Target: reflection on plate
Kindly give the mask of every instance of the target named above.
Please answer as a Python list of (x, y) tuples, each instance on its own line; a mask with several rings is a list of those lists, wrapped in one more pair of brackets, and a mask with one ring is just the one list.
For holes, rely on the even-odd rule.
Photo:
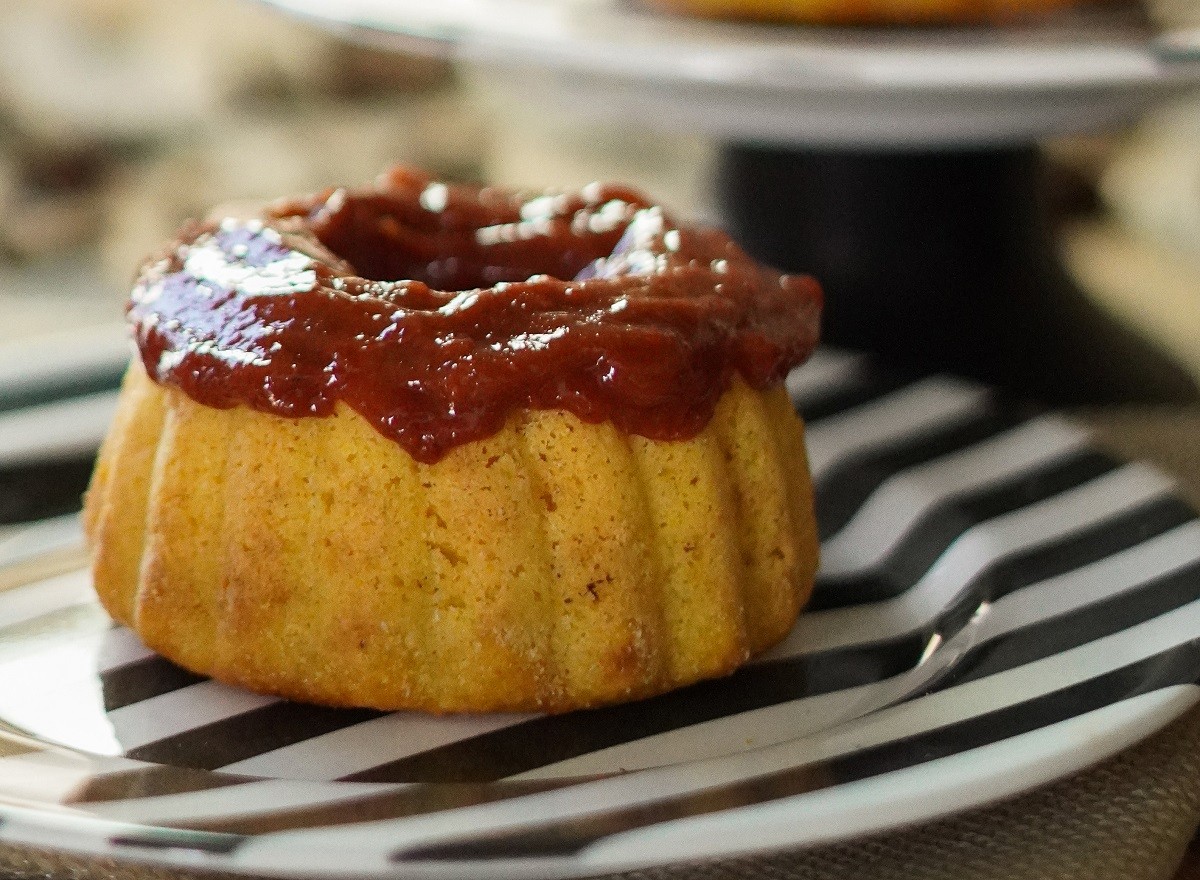
[(1200, 522), (1159, 472), (1097, 453), (1071, 423), (999, 400), (985, 388), (950, 378), (897, 375), (850, 354), (823, 352), (790, 378), (789, 387), (806, 418), (823, 540), (823, 563), (814, 605), (784, 644), (737, 674), (643, 702), (558, 716), (506, 715), (443, 717), (315, 708), (250, 694), (201, 679), (167, 664), (103, 616), (81, 571), (0, 592), (0, 721), (0, 840), (169, 864), (315, 876), (446, 874), (520, 878), (583, 875), (844, 838), (981, 804), (1050, 780), (1101, 759), (1162, 726), (1195, 702), (1200, 671)]

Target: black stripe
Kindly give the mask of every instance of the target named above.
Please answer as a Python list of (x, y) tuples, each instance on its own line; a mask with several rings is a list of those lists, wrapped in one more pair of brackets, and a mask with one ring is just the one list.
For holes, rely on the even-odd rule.
[(524, 829), (460, 838), (395, 851), (391, 859), (400, 862), (438, 861), (445, 862), (559, 858), (577, 855), (589, 846), (614, 835), (667, 822), (777, 800), (886, 774), (979, 748), (1079, 716), (1130, 698), (1174, 685), (1195, 683), (1200, 662), (1200, 643), (1193, 641), (1077, 684), (1020, 703), (832, 759), (816, 765), (796, 767), (694, 793)]
[[(630, 741), (762, 707), (878, 681), (914, 667), (934, 631), (951, 638), (983, 601), (994, 601), (1019, 588), (1074, 569), (1141, 542), (1192, 519), (1191, 509), (1177, 500), (1163, 498), (1051, 543), (997, 562), (977, 578), (928, 629), (878, 643), (858, 645), (747, 667), (728, 677), (707, 682), (637, 703), (540, 718), (413, 755), (346, 777), (355, 781), (392, 782), (492, 781)], [(177, 765), (212, 769), (376, 717), (378, 713), (359, 713), (280, 703), (132, 750), (131, 757)], [(170, 684), (189, 683), (194, 677), (155, 657), (107, 674), (125, 687), (106, 694), (106, 699), (124, 704), (161, 691)]]
[[(215, 822), (210, 827), (245, 833), (262, 833), (267, 830), (394, 817), (478, 803), (479, 791), (460, 787), (452, 799), (437, 786), (423, 786), (400, 797), (382, 796), (365, 800), (361, 805), (349, 805), (340, 821), (334, 814), (335, 806), (309, 808), (271, 816), (246, 819), (243, 823)], [(1114, 552), (1126, 543), (1132, 546), (1193, 517), (1191, 511), (1180, 502), (1168, 498), (1115, 518), (1105, 524), (1107, 533), (1116, 538), (1117, 544), (1098, 543), (1100, 536), (1072, 536), (1060, 545), (1060, 551), (1073, 557), (1064, 570), (1071, 570), (1090, 560), (1073, 558), (1090, 547), (1092, 553)], [(1141, 621), (1134, 618), (1139, 609), (1152, 616), (1172, 604), (1191, 600), (1200, 589), (1200, 583), (1181, 581), (1155, 599), (1124, 598), (1133, 603), (1118, 614), (1095, 614), (1088, 608), (1079, 612), (1084, 623), (1075, 623), (1068, 614), (1045, 625), (1046, 631), (1071, 632), (1078, 644), (1107, 634), (1114, 618), (1124, 627)], [(997, 598), (1016, 588), (1016, 579), (1032, 582), (1055, 567), (1056, 553), (1053, 548), (1041, 548), (1024, 557), (1007, 560), (985, 574), (976, 592)], [(776, 685), (790, 674), (794, 679), (813, 684), (834, 675), (847, 675), (854, 666), (832, 653), (809, 658), (808, 668), (775, 669)], [(494, 787), (495, 797), (516, 797), (530, 792), (503, 786)], [(554, 734), (532, 732), (523, 726), (519, 729), (529, 741), (543, 741)], [(878, 680), (883, 673), (867, 672), (862, 676), (865, 681)], [(462, 778), (453, 774), (434, 773), (427, 778)], [(874, 646), (882, 652), (895, 650), (895, 644)], [(757, 685), (748, 682), (740, 691), (758, 691)], [(919, 638), (907, 648), (913, 653), (922, 645)], [(1159, 587), (1156, 583), (1146, 588), (1157, 595)], [(950, 680), (942, 679), (937, 686), (946, 687)], [(999, 671), (993, 661), (987, 672)], [(1090, 618), (1099, 624), (1094, 627), (1086, 621)], [(499, 752), (504, 750), (501, 744), (493, 744)], [(970, 654), (963, 662), (970, 667)], [(596, 713), (578, 713), (593, 718)], [(850, 656), (853, 663), (863, 658)], [(189, 827), (205, 827), (202, 822)], [(561, 721), (573, 716), (558, 716)], [(1009, 634), (1016, 640), (1020, 634)]]
[(1128, 511), (1076, 534), (998, 561), (980, 573), (928, 628), (891, 639), (845, 647), (742, 668), (727, 678), (709, 681), (637, 703), (535, 719), (394, 761), (346, 778), (353, 780), (379, 782), (416, 781), (435, 782), (498, 779), (634, 740), (763, 707), (871, 683), (897, 675), (915, 666), (934, 632), (948, 640), (962, 628), (984, 601), (995, 601), (1019, 589), (1099, 560), (1194, 519), (1192, 511), (1180, 501), (1165, 499)]
[(197, 727), (173, 736), (129, 750), (127, 756), (137, 760), (183, 767), (212, 770), (327, 733), (380, 717), (386, 713), (370, 710), (335, 709), (280, 701), (225, 719)]
[(33, 521), (75, 512), (81, 508), (82, 495), (90, 479), (95, 455), (94, 451), (81, 456), (29, 464), (0, 467), (0, 524), (10, 524)]
[[(1004, 636), (973, 649), (950, 672), (925, 693), (1023, 665), (1103, 637), (1182, 606), (1200, 595), (1200, 563), (1125, 593)], [(525, 796), (569, 784), (584, 783), (584, 779), (561, 779), (548, 782), (444, 785), (424, 785), (398, 792), (389, 792), (352, 802), (304, 808), (241, 819), (189, 821), (186, 827), (207, 827), (216, 830), (246, 834), (259, 834), (299, 827), (316, 827), (397, 818)], [(436, 778), (452, 778), (451, 774), (439, 774)], [(834, 661), (829, 666), (835, 670), (840, 665)]]
[(948, 603), (939, 616), (937, 630), (945, 639), (956, 633), (984, 602), (994, 602), (1019, 589), (1069, 573), (1123, 551), (1131, 549), (1148, 540), (1194, 520), (1196, 515), (1189, 505), (1175, 497), (1150, 501), (1134, 509), (1104, 520), (1056, 541), (1001, 560), (983, 571), (964, 594)]
[(930, 690), (942, 690), (1055, 655), (1124, 630), (1195, 601), (1200, 594), (1200, 563), (1195, 563), (1130, 591), (1107, 598), (1069, 614), (1051, 618), (1006, 634), (977, 646), (952, 667)]
[[(1200, 563), (1196, 563), (1133, 590), (1013, 632), (971, 649), (947, 674), (909, 699), (1004, 671), (1060, 653), (1117, 632), (1195, 601), (1200, 594)], [(185, 827), (210, 829), (247, 834), (257, 834), (307, 827), (320, 827), (396, 818), (475, 805), (497, 800), (521, 797), (584, 781), (578, 778), (528, 783), (464, 783), (456, 786), (426, 785), (354, 800), (236, 819), (218, 819), (187, 823)], [(1165, 515), (1170, 504), (1187, 511), (1179, 501), (1160, 504), (1159, 516)], [(1145, 511), (1142, 519), (1154, 518), (1155, 512)]]
[(306, 828), (319, 828), (403, 818), (486, 804), (535, 794), (587, 781), (591, 778), (578, 777), (570, 780), (492, 783), (453, 783), (388, 789), (378, 794), (292, 809), (277, 810), (259, 815), (210, 818), (168, 823), (173, 826), (249, 835), (255, 835)]
[(345, 777), (345, 781), (372, 782), (460, 782), (495, 780), (624, 743), (711, 720), (822, 693), (826, 693), (900, 674), (918, 663), (929, 635), (918, 633), (867, 646), (860, 645), (745, 667), (725, 678), (709, 680), (643, 701), (539, 718), (442, 746)]
[(65, 804), (93, 804), (198, 792), (241, 785), (255, 780), (251, 778), (178, 767), (148, 765), (140, 768), (101, 775), (89, 779), (64, 800)]
[(247, 838), (241, 835), (202, 831), (180, 830), (165, 828), (149, 828), (111, 837), (109, 843), (117, 847), (156, 850), (185, 850), (211, 854), (230, 855), (246, 842)]
[(118, 390), (129, 363), (122, 362), (104, 366), (84, 367), (80, 370), (42, 379), (32, 383), (0, 388), (0, 412), (7, 412), (94, 394)]
[(1107, 455), (1093, 451), (1082, 451), (1019, 474), (1001, 483), (970, 493), (950, 498), (929, 511), (918, 521), (881, 565), (864, 575), (838, 578), (819, 577), (808, 609), (820, 610), (881, 601), (897, 596), (915, 585), (952, 543), (966, 531), (975, 525), (1078, 487), (1116, 469), (1119, 463)]
[(205, 681), (205, 678), (178, 667), (162, 657), (156, 655), (100, 673), (100, 679), (106, 712), (112, 711), (157, 696)]
[(1028, 419), (1026, 414), (1012, 407), (993, 408), (949, 425), (941, 425), (881, 449), (873, 449), (850, 457), (833, 467), (813, 488), (820, 536), (824, 541), (845, 526), (867, 499), (884, 481), (901, 471), (967, 448), (1012, 429)]
[(806, 396), (799, 404), (798, 409), (806, 422), (813, 423), (882, 398), (906, 386), (928, 377), (929, 373), (922, 373), (898, 368), (882, 371), (864, 364), (864, 368), (853, 376), (849, 383), (836, 385)]

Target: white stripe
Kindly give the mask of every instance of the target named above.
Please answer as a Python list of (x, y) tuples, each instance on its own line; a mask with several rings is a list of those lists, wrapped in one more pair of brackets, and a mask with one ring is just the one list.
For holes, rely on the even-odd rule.
[[(95, 619), (80, 627), (72, 626), (62, 639), (48, 644), (36, 642), (31, 649), (0, 659), (0, 719), (8, 711), (24, 702), (30, 703), (28, 710), (44, 712), (52, 704), (69, 703), (69, 696), (62, 692), (62, 688), (99, 690), (100, 685), (95, 669), (95, 658), (108, 634), (109, 624), (105, 616), (98, 612)], [(54, 694), (53, 701), (45, 699)]]
[(792, 650), (785, 643), (798, 642), (806, 651), (826, 650), (915, 631), (935, 619), (974, 578), (1003, 558), (1047, 544), (1154, 499), (1167, 496), (1173, 484), (1158, 471), (1134, 463), (1055, 496), (979, 524), (962, 533), (914, 586), (889, 601), (803, 614), (785, 642), (784, 651)]
[[(208, 684), (171, 695), (164, 695), (152, 699), (140, 711), (131, 705), (112, 714), (126, 747), (131, 748), (190, 728), (216, 718), (228, 717), (244, 708), (232, 711), (224, 704), (228, 697), (227, 690), (215, 685)], [(293, 768), (321, 760), (322, 743), (317, 740), (307, 744), (298, 744), (262, 758), (262, 764), (255, 769), (252, 759), (234, 766), (240, 772), (288, 772), (288, 763)], [(189, 710), (199, 710), (195, 724), (176, 724), (165, 733), (155, 728), (149, 731), (133, 729), (138, 715), (157, 707), (166, 698), (187, 700)], [(369, 725), (358, 730), (352, 729), (333, 734), (330, 741), (344, 740), (358, 743), (360, 750), (352, 755), (348, 751), (344, 757), (331, 759), (331, 767), (341, 761), (340, 772), (328, 775), (341, 775), (381, 763), (392, 758), (375, 756), (375, 760), (369, 758), (376, 725)], [(115, 630), (110, 633), (111, 643), (107, 653), (101, 655), (99, 662), (102, 669), (150, 655), (127, 630)], [(453, 732), (454, 724), (432, 719), (425, 727), (426, 731), (441, 731), (399, 751), (408, 754), (462, 737)], [(1139, 497), (1129, 475), (1137, 476), (1137, 469), (1127, 468), (1117, 474), (1124, 474), (1126, 482), (1108, 486), (1102, 494), (1113, 499), (1136, 502)], [(784, 653), (813, 650), (815, 645), (802, 639), (793, 639), (785, 646)], [(218, 705), (212, 706), (199, 701), (214, 688), (211, 692)], [(382, 720), (377, 726), (379, 730), (388, 729), (399, 722)], [(880, 637), (878, 632), (863, 633), (863, 641)], [(1163, 484), (1159, 481), (1150, 480), (1150, 489), (1160, 488)], [(1085, 499), (1085, 506), (1092, 512), (1098, 510)], [(328, 767), (313, 772), (324, 775)], [(497, 728), (512, 721), (490, 725)], [(939, 602), (934, 611), (940, 610), (944, 603)], [(1058, 516), (1060, 522), (1071, 521)], [(474, 735), (474, 730), (461, 735)], [(254, 698), (256, 706), (261, 698)], [(302, 754), (305, 759), (296, 761)]]
[(882, 564), (914, 525), (930, 511), (951, 498), (992, 486), (1062, 458), (1085, 447), (1088, 433), (1053, 415), (1026, 423), (1014, 429), (960, 451), (898, 473), (881, 484), (847, 524), (821, 545), (821, 567), (818, 577), (843, 577), (861, 574)]
[(89, 453), (96, 450), (106, 434), (117, 405), (118, 391), (111, 391), (82, 396), (61, 401), (0, 413), (0, 467), (41, 462)]
[(37, 653), (26, 653), (0, 662), (0, 718), (41, 738), (98, 754), (117, 755), (122, 750), (105, 715), (101, 685), (94, 671), (94, 657), (108, 624), (104, 615), (97, 610), (91, 618), (74, 623), (63, 635), (70, 640), (39, 646)]
[(616, 769), (631, 771), (720, 758), (773, 745), (818, 732), (894, 703), (910, 692), (917, 670), (910, 670), (902, 675), (861, 686), (773, 705), (692, 725), (586, 754), (512, 776), (512, 780), (528, 781), (611, 773)]
[(838, 463), (861, 453), (961, 423), (985, 410), (990, 392), (980, 386), (950, 377), (934, 377), (903, 388), (880, 399), (814, 423), (806, 433), (808, 456), (814, 480), (818, 481)]
[(22, 650), (10, 658), (0, 656), (0, 717), (43, 738), (99, 754), (116, 755), (123, 751), (105, 711), (100, 672), (132, 661), (140, 653), (150, 654), (123, 629), (113, 629), (110, 620), (92, 599), (78, 607), (81, 612), (52, 635), (15, 643)]
[[(635, 769), (710, 758), (781, 742), (816, 732), (881, 709), (930, 682), (929, 662), (898, 676), (843, 691), (790, 701), (660, 734), (549, 765), (514, 778), (539, 779), (610, 772), (615, 767)], [(934, 653), (939, 669), (950, 668), (966, 651), (1005, 634), (1083, 608), (1127, 592), (1200, 561), (1200, 522), (1193, 521), (1124, 551), (1002, 597)]]
[[(1054, 539), (1056, 530), (1079, 527), (1089, 516), (1104, 517), (1116, 503), (1131, 505), (1167, 488), (1162, 478), (1137, 466), (1131, 466), (1051, 500), (992, 521), (989, 536), (988, 523), (971, 530), (912, 591), (921, 602), (907, 595), (882, 606), (821, 612), (801, 619), (797, 634), (788, 639), (780, 653), (797, 653), (831, 646), (829, 641), (811, 635), (813, 629), (822, 634), (835, 627), (811, 624), (814, 617), (838, 618), (859, 617), (846, 628), (842, 645), (901, 634), (919, 627), (936, 616), (959, 589), (998, 555), (989, 551), (990, 545), (1009, 553), (1024, 543)], [(112, 712), (110, 717), (127, 749), (242, 711), (223, 705), (232, 691), (207, 682)], [(323, 768), (317, 757), (322, 751), (322, 741), (290, 747), (280, 753), (234, 765), (234, 771), (250, 773), (287, 772), (287, 766), (314, 766), (313, 776), (338, 767), (345, 773), (361, 770), (363, 758), (371, 749), (349, 750)], [(330, 740), (369, 746), (376, 729), (388, 729), (397, 722), (381, 722), (366, 728), (337, 733)], [(171, 700), (176, 707), (187, 706), (195, 722), (180, 722), (178, 715), (168, 721), (158, 707)], [(123, 630), (115, 630), (112, 637), (117, 646), (124, 640), (137, 658), (145, 649), (128, 643), (133, 638)], [(443, 730), (443, 737), (457, 738), (444, 723), (429, 722), (425, 730)], [(893, 613), (892, 606), (911, 605), (906, 613)], [(1063, 508), (1064, 500), (1079, 509), (1073, 515)], [(411, 749), (402, 748), (408, 755), (428, 745), (422, 742)], [(995, 539), (1008, 536), (1019, 540), (1016, 545)], [(205, 695), (216, 696), (216, 707), (203, 700)], [(264, 704), (264, 698), (252, 698), (251, 708)], [(493, 730), (510, 722), (490, 723)], [(370, 767), (383, 762), (366, 760)], [(890, 630), (881, 632), (877, 622)], [(110, 660), (100, 659), (106, 669)], [(305, 761), (294, 761), (302, 753)]]
[[(96, 774), (99, 760), (92, 756), (49, 746), (45, 751), (0, 756), (0, 797), (6, 802), (19, 801), (49, 803), (58, 803), (72, 796)], [(119, 759), (106, 759), (122, 765), (132, 763)]]
[(94, 603), (95, 595), (92, 589), (90, 574), (86, 571), (78, 571), (0, 592), (0, 627), (7, 627), (22, 623), (43, 615), (77, 605)]
[(792, 402), (803, 413), (803, 407), (816, 398), (822, 397), (832, 391), (852, 384), (867, 371), (868, 360), (864, 355), (848, 352), (819, 348), (806, 363), (792, 370), (786, 378), (786, 386)]
[[(846, 691), (799, 700), (704, 723), (591, 753), (521, 775), (524, 779), (612, 772), (614, 768), (632, 769), (710, 757), (786, 740), (877, 709), (902, 697), (928, 677), (924, 666), (914, 673)], [(365, 722), (253, 757), (222, 768), (233, 773), (308, 779), (331, 779), (379, 766), (387, 762), (518, 723), (531, 716), (481, 716), (446, 718), (400, 713)], [(1025, 588), (997, 602), (977, 633), (962, 633), (940, 649), (941, 656), (951, 658), (970, 646), (964, 641), (981, 642), (1010, 630), (1096, 602), (1196, 560), (1200, 553), (1200, 524), (1190, 523), (1121, 553), (1040, 584)], [(801, 654), (802, 643), (795, 639), (789, 646)]]
[[(1099, 676), (1194, 639), (1200, 631), (1200, 601), (1195, 601), (1130, 629), (1026, 665), (901, 704), (832, 729), (745, 757), (745, 778), (760, 773), (806, 766), (974, 718), (992, 711), (1024, 702)], [(756, 759), (770, 755), (770, 761), (753, 770)]]
[(1162, 578), (1170, 576), (1200, 561), (1200, 521), (1193, 520), (1113, 555), (1012, 593), (993, 603), (982, 619), (977, 635), (981, 643), (1046, 619), (1060, 616), (1134, 590)]
[(123, 626), (111, 629), (106, 635), (97, 653), (96, 662), (96, 672), (103, 673), (155, 656), (155, 652), (145, 646), (134, 632)]
[(393, 713), (274, 750), (221, 768), (224, 772), (263, 776), (276, 776), (310, 780), (333, 779), (377, 767), (385, 763), (520, 723), (534, 717), (530, 715), (498, 714), (446, 717), (409, 713)]
[(39, 555), (83, 547), (84, 539), (80, 514), (67, 514), (38, 521), (0, 527), (0, 568), (27, 561)]
[(127, 751), (277, 702), (277, 698), (264, 696), (210, 681), (205, 681), (110, 711), (108, 717), (118, 739)]
[[(747, 854), (747, 840), (755, 850), (814, 845), (928, 820), (980, 806), (982, 791), (989, 800), (1008, 797), (1095, 764), (1148, 737), (1195, 705), (1200, 692), (1195, 685), (1178, 685), (1147, 693), (1070, 718), (1052, 728), (1036, 730), (972, 750), (888, 774), (773, 802), (652, 826), (602, 841), (570, 862), (571, 874), (606, 874), (660, 862)], [(545, 876), (563, 875), (557, 864), (546, 864)], [(820, 821), (802, 821), (811, 815)]]
[(386, 763), (521, 723), (537, 716), (526, 714), (492, 714), (443, 717), (413, 713), (393, 713), (388, 715), (327, 733), (219, 768), (223, 772), (249, 775), (314, 780), (333, 779), (378, 767)]
[[(511, 800), (419, 816), (336, 828), (283, 832), (251, 840), (243, 853), (261, 865), (263, 858), (283, 868), (291, 866), (295, 848), (349, 847), (369, 851), (382, 844), (402, 847), (462, 837), (465, 829), (481, 834), (594, 814), (741, 781), (759, 775), (807, 766), (875, 745), (950, 724), (1079, 683), (1194, 639), (1200, 631), (1200, 600), (1125, 631), (1027, 665), (890, 708), (829, 731), (774, 746), (716, 760), (653, 769)], [(1078, 749), (1078, 744), (1067, 742), (1063, 748)]]
[(362, 783), (321, 783), (287, 780), (266, 780), (186, 793), (73, 805), (81, 812), (98, 817), (150, 824), (174, 823), (207, 819), (239, 817), (342, 802), (392, 789), (398, 790), (407, 786), (384, 786)]
[[(62, 808), (55, 810), (40, 806), (33, 808), (5, 805), (2, 810), (5, 821), (0, 827), (0, 841), (44, 849), (56, 853), (90, 854), (116, 863), (130, 858), (131, 851), (114, 842), (114, 837), (124, 833), (145, 833), (145, 829), (119, 823), (89, 820), (72, 811)], [(153, 853), (153, 860), (161, 864), (173, 862), (193, 867), (208, 863), (208, 855), (188, 851), (176, 852), (168, 851), (164, 853)], [(152, 854), (143, 849), (132, 851), (143, 859)]]

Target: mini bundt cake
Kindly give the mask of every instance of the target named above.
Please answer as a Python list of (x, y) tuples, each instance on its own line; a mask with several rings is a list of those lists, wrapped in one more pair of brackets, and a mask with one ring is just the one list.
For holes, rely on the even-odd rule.
[(399, 168), (371, 186), (270, 205), (258, 218), (194, 224), (139, 276), (128, 312), (140, 354), (128, 372), (115, 421), (98, 460), (85, 508), (97, 593), (113, 617), (137, 631), (148, 646), (188, 669), (255, 690), (328, 705), (437, 711), (564, 710), (647, 696), (730, 671), (787, 634), (811, 589), (818, 550), (801, 428), (781, 381), (814, 347), (821, 294), (813, 280), (764, 271), (718, 231), (677, 223), (635, 191), (608, 186), (533, 197), (494, 188), (447, 185)]

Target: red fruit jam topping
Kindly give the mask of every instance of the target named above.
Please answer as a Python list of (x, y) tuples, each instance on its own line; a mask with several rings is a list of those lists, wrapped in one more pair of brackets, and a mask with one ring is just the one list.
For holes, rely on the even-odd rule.
[(816, 342), (822, 292), (810, 277), (780, 275), (758, 265), (719, 230), (679, 223), (635, 190), (594, 184), (578, 192), (538, 194), (442, 183), (410, 170), (396, 168), (368, 189), (341, 189), (274, 204), (257, 219), (232, 218), (188, 227), (164, 257), (143, 267), (128, 307), (144, 365), (152, 379), (176, 386), (200, 404), (223, 408), (241, 404), (286, 418), (330, 415), (340, 400), (423, 463), (436, 461), (455, 446), (496, 433), (515, 409), (564, 409), (589, 422), (609, 421), (623, 431), (658, 440), (690, 439), (704, 428), (735, 370), (755, 389), (779, 381), (810, 354)]

